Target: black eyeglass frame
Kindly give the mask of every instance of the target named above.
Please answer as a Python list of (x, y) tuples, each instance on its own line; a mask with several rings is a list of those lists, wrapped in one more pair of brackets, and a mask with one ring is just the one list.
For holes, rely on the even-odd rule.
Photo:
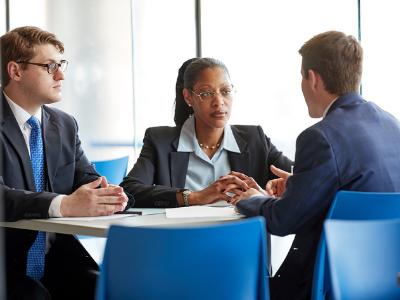
[[(54, 74), (58, 72), (59, 68), (61, 68), (62, 64), (65, 63), (65, 69), (61, 71), (65, 72), (67, 69), (68, 65), (68, 61), (66, 60), (61, 60), (61, 62), (59, 63), (55, 63), (45, 64), (28, 62), (20, 61), (16, 63), (21, 64), (29, 64), (44, 67), (48, 68), (47, 69), (48, 74)], [(56, 68), (54, 72), (50, 72), (50, 68), (51, 69), (55, 67)]]

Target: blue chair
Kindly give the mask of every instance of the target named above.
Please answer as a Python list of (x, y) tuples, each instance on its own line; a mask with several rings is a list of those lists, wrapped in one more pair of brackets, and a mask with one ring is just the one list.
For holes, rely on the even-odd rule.
[(400, 219), (395, 220), (375, 221), (353, 221), (331, 220), (325, 221), (324, 228), (328, 250), (333, 299), (371, 300), (374, 299), (396, 300), (400, 299), (400, 287), (397, 283), (397, 277), (400, 270)]
[(220, 223), (210, 226), (186, 228), (154, 228), (111, 226), (109, 230), (102, 271), (98, 282), (96, 300), (126, 299), (199, 300), (227, 299), (234, 300), (269, 299), (269, 293), (267, 265), (266, 230), (265, 220), (261, 217), (256, 217), (233, 222)]
[[(92, 162), (95, 166), (96, 171), (103, 176), (107, 178), (108, 182), (115, 185), (119, 185), (123, 179), (126, 175), (129, 156), (126, 156), (121, 158), (105, 161)], [(101, 257), (104, 251), (105, 238), (100, 238), (80, 235), (76, 235), (86, 249), (91, 255), (99, 265), (101, 268), (102, 264), (101, 261)]]
[[(354, 220), (366, 220), (395, 219), (400, 218), (400, 193), (371, 193), (365, 192), (339, 191), (336, 196), (327, 215), (327, 219)], [(331, 290), (330, 282), (329, 267), (326, 249), (326, 244), (324, 232), (322, 232), (317, 253), (314, 271), (312, 294), (312, 300), (320, 300), (331, 299), (330, 288)]]
[(103, 161), (92, 162), (95, 166), (96, 171), (103, 176), (107, 178), (108, 182), (115, 185), (119, 185), (120, 184), (127, 173), (127, 168), (128, 164), (129, 156), (127, 156), (120, 158), (111, 160)]

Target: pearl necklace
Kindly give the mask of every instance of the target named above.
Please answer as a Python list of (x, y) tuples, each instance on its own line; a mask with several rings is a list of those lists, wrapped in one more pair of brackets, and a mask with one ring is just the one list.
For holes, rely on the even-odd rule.
[(219, 147), (220, 145), (220, 143), (219, 143), (214, 146), (206, 146), (199, 142), (198, 142), (200, 147), (203, 147), (207, 149), (214, 149)]

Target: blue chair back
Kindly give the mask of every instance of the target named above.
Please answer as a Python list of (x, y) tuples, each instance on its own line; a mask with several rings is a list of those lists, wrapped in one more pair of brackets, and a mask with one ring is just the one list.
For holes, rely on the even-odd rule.
[[(336, 196), (327, 215), (327, 219), (354, 220), (366, 220), (395, 219), (400, 218), (400, 193), (377, 193), (365, 192), (343, 191), (339, 191)], [(314, 271), (312, 294), (312, 300), (320, 300), (331, 299), (330, 288), (330, 279), (329, 262), (327, 256), (325, 235), (322, 231), (317, 254)]]
[(103, 161), (92, 162), (95, 166), (96, 171), (103, 176), (107, 178), (108, 182), (115, 185), (119, 185), (120, 184), (127, 173), (127, 168), (128, 164), (129, 156), (127, 156), (120, 158), (111, 160)]
[(395, 220), (376, 221), (353, 221), (331, 220), (325, 221), (324, 228), (326, 238), (329, 260), (333, 299), (349, 299), (356, 300), (383, 299), (387, 300), (396, 299), (400, 299), (400, 287), (397, 283), (397, 277), (400, 270), (400, 219)]
[(240, 221), (221, 223), (210, 226), (190, 228), (150, 228), (111, 226), (108, 235), (102, 270), (97, 287), (96, 300), (150, 299), (174, 300), (187, 299), (195, 300), (246, 299), (269, 299), (268, 272), (267, 274), (266, 229), (265, 221), (261, 216)]

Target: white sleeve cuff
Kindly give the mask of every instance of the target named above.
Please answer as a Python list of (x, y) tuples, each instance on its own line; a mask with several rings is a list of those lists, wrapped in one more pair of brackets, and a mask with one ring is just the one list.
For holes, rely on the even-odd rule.
[(63, 217), (63, 216), (60, 212), (61, 201), (65, 195), (57, 195), (52, 201), (49, 208), (49, 216), (52, 217)]

